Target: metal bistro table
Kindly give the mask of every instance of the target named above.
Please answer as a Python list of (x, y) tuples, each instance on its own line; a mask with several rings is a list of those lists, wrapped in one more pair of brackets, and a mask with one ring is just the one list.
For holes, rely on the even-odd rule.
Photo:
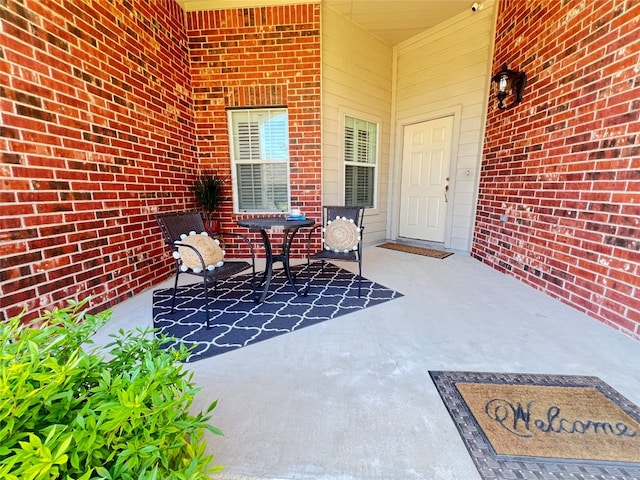
[[(259, 230), (263, 240), (266, 258), (266, 264), (262, 279), (261, 284), (257, 286), (254, 295), (254, 300), (258, 303), (263, 302), (267, 296), (270, 284), (273, 274), (273, 264), (278, 261), (282, 263), (288, 280), (298, 296), (300, 293), (295, 283), (295, 279), (291, 271), (289, 261), (291, 245), (296, 234), (300, 228), (313, 226), (316, 223), (312, 220), (288, 220), (284, 217), (251, 217), (237, 221), (237, 225), (253, 230)], [(283, 231), (283, 237), (280, 254), (274, 254), (272, 249), (267, 230)], [(259, 291), (260, 285), (262, 286), (262, 292)]]

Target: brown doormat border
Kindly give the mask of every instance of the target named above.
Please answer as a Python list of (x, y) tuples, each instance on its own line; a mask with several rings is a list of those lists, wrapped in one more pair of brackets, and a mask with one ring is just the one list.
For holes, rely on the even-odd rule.
[(433, 249), (402, 244), (397, 243), (393, 242), (388, 242), (376, 246), (383, 248), (409, 253), (430, 257), (441, 259), (443, 259), (453, 254), (453, 252), (449, 252)]
[[(640, 408), (597, 377), (506, 373), (439, 371), (429, 371), (432, 380), (483, 480), (521, 479), (554, 480), (564, 478), (573, 480), (591, 478), (602, 480), (640, 480)], [(506, 453), (511, 447), (508, 441), (496, 441), (496, 429), (521, 435), (521, 439), (536, 429), (548, 433), (549, 438), (564, 436), (558, 447), (574, 458), (563, 458), (556, 452), (548, 456), (528, 455), (526, 444), (517, 451), (518, 455)], [(581, 459), (576, 453), (576, 446), (565, 445), (570, 434), (582, 434), (581, 429), (589, 430), (588, 434), (598, 433), (592, 441), (601, 444), (609, 442), (614, 433), (625, 433), (624, 455), (612, 448), (609, 454), (598, 452), (601, 458), (593, 460), (588, 451)], [(573, 408), (582, 415), (593, 411), (592, 424), (582, 419), (571, 421), (561, 418), (560, 412), (566, 412), (569, 417)], [(533, 400), (526, 401), (522, 399), (513, 400), (523, 392), (536, 394)], [(612, 418), (613, 425), (610, 430), (598, 416)], [(553, 398), (560, 401), (546, 410), (543, 404)], [(522, 431), (526, 427), (530, 427), (531, 431)], [(586, 410), (580, 410), (582, 402)], [(544, 451), (534, 449), (536, 454)], [(573, 391), (577, 400), (573, 401)]]

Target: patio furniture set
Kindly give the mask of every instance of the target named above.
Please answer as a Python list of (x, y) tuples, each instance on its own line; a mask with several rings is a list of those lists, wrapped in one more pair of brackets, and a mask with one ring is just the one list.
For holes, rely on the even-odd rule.
[[(281, 262), (289, 284), (298, 296), (308, 296), (311, 285), (311, 262), (322, 261), (322, 266), (329, 261), (357, 262), (358, 266), (358, 296), (361, 296), (362, 268), (362, 237), (364, 214), (364, 206), (325, 206), (322, 210), (322, 218), (320, 224), (301, 216), (255, 216), (237, 220), (238, 227), (260, 232), (265, 254), (265, 267), (263, 272), (256, 272), (255, 251), (252, 241), (245, 234), (234, 232), (211, 232), (205, 223), (202, 214), (197, 211), (175, 212), (157, 214), (156, 218), (166, 243), (175, 261), (176, 274), (173, 292), (171, 312), (175, 307), (179, 276), (184, 273), (201, 277), (204, 290), (204, 307), (208, 328), (211, 296), (216, 297), (218, 283), (241, 273), (250, 271), (249, 279), (253, 293), (253, 300), (257, 303), (263, 303), (269, 296), (269, 290), (274, 273), (274, 264)], [(296, 275), (292, 272), (290, 263), (291, 247), (299, 231), (309, 228), (307, 235), (306, 279), (302, 285)], [(248, 247), (250, 258), (230, 261), (224, 259), (225, 254), (223, 247), (225, 239), (233, 238)], [(282, 233), (281, 243), (274, 252), (271, 237), (276, 233)], [(321, 237), (322, 249), (311, 252), (319, 233)]]

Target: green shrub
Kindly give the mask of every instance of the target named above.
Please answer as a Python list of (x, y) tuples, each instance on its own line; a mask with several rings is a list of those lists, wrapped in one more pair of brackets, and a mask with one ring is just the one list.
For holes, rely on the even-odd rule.
[(222, 467), (211, 467), (212, 456), (205, 454), (204, 430), (217, 434), (222, 432), (209, 424), (210, 413), (216, 404), (212, 403), (205, 413), (191, 414), (189, 409), (199, 388), (194, 387), (192, 377), (179, 362), (187, 357), (187, 350), (166, 350), (161, 347), (167, 339), (158, 338), (149, 330), (121, 331), (105, 349), (87, 346), (93, 333), (108, 320), (110, 313), (88, 315), (84, 302), (69, 302), (69, 307), (49, 312), (39, 320), (39, 326), (22, 324), (19, 316), (0, 326), (0, 478), (7, 480), (55, 479), (68, 480), (112, 479), (133, 480), (203, 480)]

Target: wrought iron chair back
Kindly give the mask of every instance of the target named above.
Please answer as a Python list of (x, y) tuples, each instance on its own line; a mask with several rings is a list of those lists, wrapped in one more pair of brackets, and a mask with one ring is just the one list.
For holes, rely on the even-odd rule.
[[(172, 253), (178, 251), (178, 247), (185, 247), (193, 250), (202, 263), (202, 271), (196, 272), (192, 270), (182, 271), (180, 259), (174, 257), (175, 261), (176, 273), (172, 299), (171, 312), (174, 312), (179, 278), (182, 273), (199, 276), (203, 279), (205, 301), (204, 305), (206, 316), (207, 328), (210, 328), (209, 287), (212, 283), (214, 287), (214, 295), (217, 294), (217, 285), (218, 281), (224, 280), (251, 268), (252, 272), (251, 281), (255, 283), (255, 256), (252, 243), (247, 237), (241, 234), (231, 232), (211, 234), (206, 227), (200, 211), (187, 211), (185, 212), (174, 212), (157, 214), (156, 219), (167, 245)], [(181, 235), (188, 234), (193, 231), (197, 233), (206, 232), (214, 238), (224, 241), (224, 237), (238, 237), (247, 243), (251, 256), (250, 261), (238, 260), (225, 260), (223, 266), (208, 271), (202, 257), (196, 248), (185, 244), (177, 244), (181, 239)]]
[[(322, 261), (322, 268), (329, 261), (335, 261), (354, 262), (358, 264), (358, 296), (361, 297), (362, 271), (362, 237), (364, 229), (364, 218), (365, 206), (323, 206), (322, 211), (322, 220), (321, 224), (315, 226), (308, 234), (307, 250), (307, 283), (301, 294), (307, 295), (311, 284), (311, 262), (316, 261)], [(337, 218), (345, 218), (353, 222), (355, 226), (359, 231), (359, 237), (356, 248), (345, 251), (336, 251), (324, 248), (324, 243), (322, 249), (312, 253), (311, 248), (313, 237), (319, 229), (324, 234), (324, 232), (330, 222)]]

